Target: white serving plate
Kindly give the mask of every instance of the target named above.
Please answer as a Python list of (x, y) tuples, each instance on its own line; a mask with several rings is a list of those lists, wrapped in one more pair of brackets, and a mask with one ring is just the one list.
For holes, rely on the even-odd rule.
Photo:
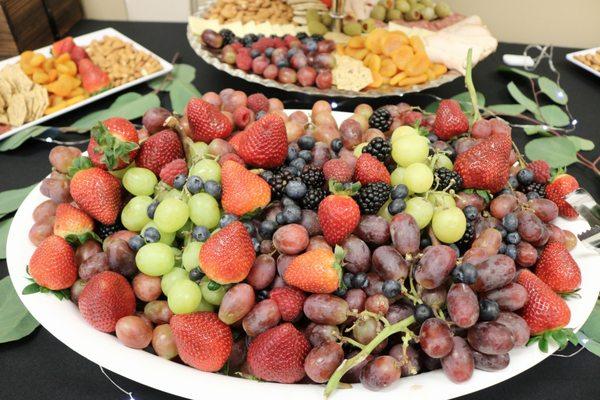
[[(142, 46), (130, 38), (113, 28), (110, 27), (79, 36), (74, 37), (75, 44), (84, 47), (91, 43), (94, 40), (99, 40), (106, 36), (113, 36), (132, 44), (134, 48), (148, 53), (153, 57), (157, 59), (162, 66), (161, 70), (151, 74), (143, 76), (128, 83), (111, 88), (51, 114), (42, 116), (42, 117), (18, 127), (13, 128), (0, 135), (0, 141), (9, 137), (23, 130), (42, 123), (56, 117), (89, 104), (95, 101), (136, 85), (140, 83), (148, 81), (168, 73), (173, 69), (173, 65)], [(20, 56), (17, 56), (0, 61), (0, 69), (7, 65), (14, 64), (19, 62)], [(46, 56), (51, 56), (51, 45), (33, 50)]]
[(600, 71), (597, 71), (583, 63), (575, 58), (575, 56), (586, 55), (590, 53), (596, 53), (596, 51), (600, 50), (600, 46), (595, 48), (592, 48), (578, 51), (569, 53), (566, 55), (566, 59), (572, 63), (590, 72), (600, 78)]
[[(251, 399), (259, 398), (267, 400), (297, 400), (322, 399), (324, 385), (301, 384), (289, 385), (254, 381), (199, 371), (187, 366), (166, 360), (145, 351), (132, 349), (121, 344), (116, 337), (96, 330), (86, 323), (73, 303), (66, 300), (60, 301), (54, 296), (47, 294), (21, 295), (22, 289), (30, 283), (26, 278), (26, 267), (35, 248), (28, 238), (28, 231), (33, 224), (32, 213), (36, 206), (47, 199), (39, 192), (39, 185), (27, 197), (18, 210), (10, 227), (7, 244), (7, 260), (9, 273), (17, 293), (28, 310), (49, 332), (73, 350), (89, 360), (123, 376), (159, 390), (190, 399), (204, 399), (216, 396), (227, 399), (241, 396)], [(332, 395), (333, 399), (357, 400), (372, 399), (411, 398), (421, 400), (445, 400), (468, 394), (494, 385), (519, 374), (547, 358), (552, 353), (542, 353), (535, 345), (510, 351), (510, 365), (502, 371), (490, 372), (476, 370), (469, 381), (461, 384), (454, 384), (439, 370), (401, 379), (387, 390), (372, 393), (357, 383), (351, 390), (338, 390)], [(593, 309), (600, 290), (600, 256), (580, 243), (572, 252), (581, 269), (582, 275), (581, 297), (567, 300), (572, 313), (569, 327), (578, 330), (584, 323)], [(556, 225), (577, 233), (587, 230), (590, 226), (581, 218), (575, 221), (559, 220)], [(349, 117), (351, 113), (333, 112), (338, 123)], [(551, 347), (553, 353), (557, 347)]]

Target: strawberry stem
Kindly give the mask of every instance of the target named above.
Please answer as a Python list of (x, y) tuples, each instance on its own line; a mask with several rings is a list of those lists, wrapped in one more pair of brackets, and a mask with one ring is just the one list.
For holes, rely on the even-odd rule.
[(474, 85), (472, 77), (472, 48), (469, 48), (467, 55), (466, 67), (465, 80), (465, 84), (468, 91), (470, 97), (473, 110), (474, 121), (481, 119), (477, 98), (477, 94)]

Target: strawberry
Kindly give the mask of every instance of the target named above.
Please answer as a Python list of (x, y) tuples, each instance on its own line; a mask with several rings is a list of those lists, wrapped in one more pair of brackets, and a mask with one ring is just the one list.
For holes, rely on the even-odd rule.
[(282, 318), (284, 321), (291, 322), (297, 320), (302, 315), (303, 305), (306, 297), (303, 292), (293, 287), (287, 286), (274, 288), (270, 293), (269, 297), (276, 302)]
[(331, 293), (338, 289), (341, 276), (341, 266), (340, 262), (343, 258), (342, 253), (336, 247), (336, 254), (325, 248), (319, 248), (304, 253), (294, 258), (286, 270), (283, 277), (285, 282), (290, 285), (310, 293)]
[(56, 210), (53, 230), (55, 235), (62, 237), (66, 239), (76, 238), (80, 243), (84, 243), (94, 231), (94, 220), (83, 211), (67, 203), (62, 203), (57, 206)]
[(550, 167), (546, 161), (542, 160), (536, 160), (531, 162), (527, 165), (527, 169), (531, 170), (534, 175), (534, 181), (538, 183), (544, 184), (548, 182), (550, 178), (551, 174)]
[(209, 144), (214, 138), (226, 138), (231, 134), (233, 127), (230, 119), (226, 116), (215, 106), (199, 98), (192, 98), (188, 103), (186, 107), (186, 113), (190, 129), (190, 136), (194, 142), (202, 141)]
[(259, 176), (249, 171), (242, 165), (232, 160), (224, 162), (221, 168), (221, 184), (223, 189), (223, 193), (221, 197), (221, 203), (225, 212), (240, 216), (264, 207), (271, 201), (271, 188), (267, 182)]
[(184, 153), (181, 141), (176, 133), (169, 129), (164, 129), (149, 137), (146, 141), (142, 143), (136, 159), (136, 166), (146, 168), (152, 170), (158, 176), (163, 166), (176, 159), (180, 159), (184, 157)]
[(573, 292), (581, 285), (581, 272), (577, 264), (563, 243), (555, 241), (548, 242), (539, 256), (535, 270), (536, 275), (556, 292), (565, 293)]
[(82, 59), (89, 58), (89, 56), (84, 48), (76, 45), (73, 47), (69, 53), (70, 53), (71, 60), (75, 62), (75, 63), (79, 63)]
[(69, 288), (74, 284), (78, 277), (78, 272), (73, 249), (66, 240), (59, 236), (51, 235), (42, 241), (31, 256), (28, 268), (29, 273), (33, 279), (39, 286), (53, 290), (61, 290)]
[(135, 126), (125, 118), (113, 117), (102, 121), (92, 128), (90, 140), (87, 149), (90, 158), (94, 166), (105, 169), (114, 170), (125, 168), (135, 157), (139, 148), (138, 143), (138, 135)]
[(435, 115), (435, 120), (433, 126), (434, 133), (442, 140), (448, 140), (455, 136), (468, 131), (469, 127), (469, 122), (465, 114), (462, 110), (459, 102), (452, 99), (441, 100)]
[(354, 174), (354, 180), (359, 182), (364, 185), (370, 183), (383, 182), (389, 184), (391, 183), (390, 174), (384, 164), (371, 154), (367, 153), (362, 153), (356, 163)]
[(546, 197), (556, 203), (559, 209), (559, 214), (563, 217), (569, 219), (574, 219), (578, 217), (578, 212), (565, 200), (565, 196), (579, 188), (579, 184), (573, 176), (567, 174), (563, 174), (557, 176), (551, 183), (546, 186)]
[(71, 180), (70, 187), (70, 193), (74, 200), (80, 208), (92, 217), (105, 225), (111, 225), (115, 223), (121, 210), (121, 184), (118, 178), (103, 169), (94, 167), (77, 171)]
[(109, 88), (110, 86), (110, 79), (107, 73), (95, 64), (88, 58), (83, 58), (78, 63), (78, 70), (82, 83), (84, 89), (91, 94), (97, 93)]
[(52, 54), (52, 55), (56, 57), (64, 53), (70, 53), (73, 48), (75, 45), (74, 44), (73, 37), (69, 36), (66, 37), (53, 43), (51, 48)]
[(322, 229), (324, 238), (330, 245), (339, 244), (354, 231), (360, 220), (360, 210), (358, 204), (349, 196), (341, 194), (334, 194), (326, 197), (320, 204), (318, 210), (318, 219)]
[(209, 312), (194, 312), (196, 313), (175, 315), (171, 318), (169, 323), (172, 331), (180, 358), (187, 364), (202, 371), (211, 372), (215, 372), (221, 369), (229, 357), (233, 344), (233, 338), (231, 328), (218, 319), (217, 313)]
[(481, 189), (488, 190), (494, 193), (498, 192), (507, 184), (509, 176), (510, 166), (509, 158), (512, 147), (512, 143), (510, 135), (503, 133), (493, 133), (489, 138), (480, 140), (477, 144), (457, 156), (454, 165), (454, 170), (460, 174), (463, 180), (463, 184), (465, 188)]
[(294, 383), (299, 381), (304, 378), (305, 374), (304, 367), (304, 361), (310, 350), (310, 344), (303, 334), (294, 327), (291, 323), (287, 322), (266, 331), (257, 336), (250, 344), (247, 355), (247, 362), (252, 373), (260, 379), (273, 382), (286, 383)]
[[(269, 112), (269, 100), (264, 94), (260, 93), (255, 93), (247, 97), (247, 107), (256, 113), (260, 111)], [(263, 38), (266, 39), (268, 38)]]
[(231, 146), (232, 146), (236, 153), (239, 151), (241, 140), (245, 133), (244, 131), (238, 133), (231, 136), (228, 141)]
[(251, 237), (250, 236), (242, 223), (238, 221), (234, 221), (214, 234), (205, 242), (200, 251), (199, 258), (200, 264), (203, 271), (211, 280), (221, 284), (226, 284), (239, 282), (245, 279), (249, 272), (253, 264), (255, 257), (255, 253)]
[(134, 293), (132, 288), (128, 281), (121, 275), (112, 271), (105, 271), (97, 274), (92, 277), (85, 286), (78, 300), (78, 307), (83, 318), (96, 329), (107, 333), (114, 332), (117, 321), (121, 318), (135, 313), (136, 301)]
[(181, 174), (187, 175), (188, 171), (187, 164), (185, 160), (180, 158), (172, 161), (163, 166), (160, 171), (160, 179), (164, 182), (173, 187), (173, 182), (176, 177)]
[(326, 180), (334, 180), (338, 182), (344, 183), (352, 181), (353, 171), (351, 167), (348, 163), (341, 159), (332, 159), (325, 162), (322, 169)]
[(287, 154), (287, 137), (285, 124), (282, 118), (277, 115), (267, 115), (249, 126), (244, 132), (239, 143), (238, 153), (247, 164), (261, 168), (274, 168), (282, 165), (286, 158)]

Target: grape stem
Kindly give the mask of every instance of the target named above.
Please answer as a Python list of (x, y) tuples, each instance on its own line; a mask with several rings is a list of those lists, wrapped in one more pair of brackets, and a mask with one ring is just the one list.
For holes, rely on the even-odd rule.
[(472, 107), (473, 105), (473, 120), (476, 121), (481, 119), (477, 98), (477, 94), (474, 85), (472, 77), (472, 48), (469, 48), (467, 55), (466, 67), (465, 80), (465, 85), (467, 89), (470, 96)]
[(413, 315), (403, 320), (388, 326), (381, 330), (373, 340), (363, 347), (363, 348), (358, 354), (351, 358), (344, 361), (331, 376), (327, 384), (324, 395), (327, 398), (339, 387), (341, 378), (351, 369), (365, 360), (368, 356), (377, 346), (391, 335), (401, 332), (407, 333), (413, 333), (407, 328), (416, 321)]

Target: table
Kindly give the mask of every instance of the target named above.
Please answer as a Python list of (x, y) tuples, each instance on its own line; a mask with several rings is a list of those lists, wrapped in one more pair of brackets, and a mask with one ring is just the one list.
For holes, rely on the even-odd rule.
[[(124, 399), (128, 397), (112, 386), (95, 364), (80, 356), (58, 341), (43, 328), (39, 328), (32, 335), (19, 341), (0, 345), (0, 392), (3, 399), (23, 399), (44, 398), (65, 400)], [(597, 381), (600, 370), (600, 359), (585, 350), (570, 358), (552, 356), (530, 370), (494, 387), (460, 398), (464, 400), (545, 399), (571, 398), (582, 399), (600, 398), (600, 386)], [(185, 24), (116, 22), (84, 20), (77, 24), (69, 34), (75, 36), (106, 27), (111, 25), (169, 61), (176, 52), (180, 54), (180, 61), (194, 65), (198, 69), (195, 84), (201, 92), (218, 91), (226, 87), (233, 87), (249, 94), (260, 91), (271, 97), (278, 97), (289, 107), (306, 107), (315, 101), (300, 94), (292, 94), (275, 89), (267, 89), (230, 76), (207, 65), (197, 57), (187, 42)], [(577, 134), (600, 144), (597, 115), (600, 98), (600, 80), (565, 61), (564, 55), (572, 49), (555, 48), (554, 62), (562, 75), (561, 83), (570, 97), (570, 109), (578, 121)], [(50, 170), (48, 155), (50, 145), (36, 141), (30, 141), (15, 151), (0, 154), (0, 190), (22, 187), (41, 180)], [(507, 53), (522, 53), (524, 45), (500, 43), (499, 50), (474, 69), (475, 86), (486, 95), (489, 104), (507, 103), (511, 101), (505, 86), (513, 77), (496, 72), (496, 67), (501, 64), (501, 55)], [(112, 379), (134, 395), (135, 399), (180, 399), (108, 372)], [(590, 171), (576, 164), (568, 169), (596, 198), (600, 199), (599, 179)], [(113, 96), (51, 121), (53, 126), (67, 126), (82, 115), (108, 106), (117, 96)], [(449, 97), (465, 90), (461, 79), (427, 92), (442, 97)], [(411, 104), (425, 105), (431, 100), (421, 94), (405, 95), (405, 100)], [(360, 101), (341, 101), (338, 110), (351, 111)], [(522, 133), (516, 133), (512, 137), (521, 149), (529, 138)], [(367, 101), (374, 106), (399, 102), (398, 98)], [(0, 279), (7, 274), (6, 261), (0, 261)], [(590, 160), (598, 157), (598, 149), (588, 153)], [(148, 91), (147, 86), (143, 84), (133, 89), (142, 92)], [(168, 106), (168, 96), (163, 95), (163, 105)], [(570, 346), (564, 353), (569, 354), (576, 350)]]

